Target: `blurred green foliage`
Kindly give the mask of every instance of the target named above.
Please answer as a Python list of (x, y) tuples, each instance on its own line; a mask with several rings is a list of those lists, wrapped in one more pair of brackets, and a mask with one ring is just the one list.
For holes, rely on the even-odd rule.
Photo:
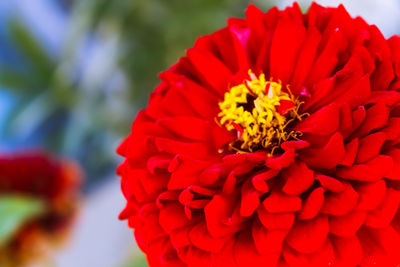
[[(140, 0), (136, 1), (118, 0), (82, 0), (71, 2), (69, 26), (60, 55), (55, 57), (50, 54), (21, 18), (12, 18), (8, 24), (9, 36), (21, 62), (16, 66), (0, 61), (0, 86), (9, 90), (17, 97), (17, 102), (8, 117), (5, 132), (6, 136), (19, 140), (28, 139), (34, 135), (36, 145), (44, 147), (56, 153), (73, 157), (84, 167), (91, 182), (113, 173), (116, 163), (121, 160), (115, 156), (115, 149), (118, 144), (130, 131), (130, 126), (136, 111), (146, 105), (148, 96), (158, 82), (157, 74), (182, 57), (186, 48), (191, 47), (197, 37), (214, 31), (224, 26), (227, 18), (234, 16), (244, 17), (244, 10), (250, 1), (236, 0), (193, 0), (189, 1), (173, 0)], [(257, 4), (261, 9), (267, 9), (271, 2), (259, 0)]]
[(44, 202), (38, 199), (30, 197), (25, 196), (13, 195), (1, 195), (0, 198), (0, 249), (10, 241), (10, 240), (20, 228), (32, 219), (43, 214), (46, 210)]
[(133, 253), (131, 256), (121, 267), (148, 267), (148, 264), (146, 258), (144, 254), (140, 252), (139, 253), (135, 252), (137, 253)]

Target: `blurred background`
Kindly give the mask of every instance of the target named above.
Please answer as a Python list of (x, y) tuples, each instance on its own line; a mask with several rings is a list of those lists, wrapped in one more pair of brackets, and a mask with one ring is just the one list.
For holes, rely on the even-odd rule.
[[(0, 0), (0, 152), (20, 151), (29, 148), (43, 148), (57, 155), (74, 159), (84, 169), (83, 198), (80, 212), (68, 243), (53, 255), (54, 266), (69, 267), (111, 267), (146, 266), (142, 256), (135, 245), (131, 231), (124, 222), (118, 221), (117, 216), (125, 203), (119, 188), (119, 180), (115, 174), (115, 168), (122, 159), (115, 154), (116, 147), (129, 132), (131, 123), (137, 111), (146, 105), (149, 94), (158, 82), (157, 74), (176, 61), (194, 42), (196, 37), (209, 33), (224, 26), (227, 18), (234, 16), (243, 17), (246, 6), (253, 2), (265, 11), (275, 4), (282, 8), (293, 2), (284, 0), (259, 0), (255, 1), (233, 0), (79, 0)], [(353, 16), (362, 15), (369, 23), (378, 25), (386, 37), (400, 33), (400, 0), (375, 0), (349, 1), (315, 1), (322, 4), (335, 6), (342, 2)], [(312, 1), (298, 1), (305, 12)]]

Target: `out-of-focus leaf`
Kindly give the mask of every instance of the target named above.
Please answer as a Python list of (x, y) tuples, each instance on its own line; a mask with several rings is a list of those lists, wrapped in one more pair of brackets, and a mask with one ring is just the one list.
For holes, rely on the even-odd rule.
[(18, 47), (23, 56), (25, 56), (27, 60), (27, 63), (29, 63), (33, 69), (37, 71), (37, 74), (46, 74), (46, 76), (54, 70), (52, 68), (54, 64), (52, 60), (48, 54), (42, 46), (38, 43), (33, 35), (25, 25), (21, 21), (16, 19), (12, 19), (9, 23), (9, 27), (11, 36), (14, 42)]
[(13, 69), (9, 67), (0, 65), (0, 83), (3, 89), (4, 89), (17, 93), (23, 92), (25, 94), (29, 92), (32, 88), (30, 85), (30, 79), (26, 79), (28, 78), (19, 70)]
[(4, 246), (23, 225), (30, 220), (35, 217), (41, 215), (45, 211), (45, 207), (44, 202), (38, 199), (31, 197), (19, 195), (2, 195), (0, 198), (0, 247)]
[(120, 267), (148, 267), (148, 264), (146, 258), (144, 254), (140, 252), (141, 253), (136, 253), (124, 264)]

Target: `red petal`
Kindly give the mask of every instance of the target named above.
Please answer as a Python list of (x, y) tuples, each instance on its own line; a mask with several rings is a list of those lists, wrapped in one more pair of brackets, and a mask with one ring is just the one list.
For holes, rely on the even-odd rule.
[(147, 167), (148, 171), (152, 174), (155, 174), (157, 169), (168, 169), (169, 166), (171, 161), (172, 160), (170, 156), (162, 155), (157, 155), (150, 157), (147, 162)]
[(286, 180), (285, 184), (282, 189), (283, 192), (289, 195), (299, 195), (312, 185), (314, 181), (313, 172), (314, 171), (310, 170), (304, 162), (297, 162), (292, 164), (286, 169), (282, 171), (282, 177)]
[(198, 248), (209, 252), (220, 252), (229, 238), (231, 238), (230, 236), (222, 238), (216, 238), (211, 236), (208, 232), (206, 226), (204, 222), (199, 223), (193, 227), (189, 233), (189, 238), (192, 244)]
[(325, 195), (325, 201), (323, 207), (321, 208), (321, 212), (326, 214), (338, 216), (343, 216), (355, 207), (357, 203), (358, 199), (358, 195), (351, 185), (346, 182), (344, 191), (339, 193), (329, 192)]
[(345, 166), (350, 167), (353, 165), (358, 152), (359, 142), (358, 138), (355, 138), (345, 145), (345, 148), (346, 152), (344, 157), (340, 163), (340, 165), (344, 165)]
[(339, 167), (336, 172), (337, 176), (345, 179), (363, 181), (376, 181), (384, 177), (387, 172), (391, 169), (393, 165), (393, 161), (391, 157), (384, 155), (378, 155), (378, 156), (362, 164), (353, 165), (352, 167)]
[(182, 116), (175, 116), (173, 117), (160, 119), (156, 123), (161, 126), (165, 127), (176, 134), (182, 137), (197, 141), (205, 141), (209, 140), (210, 136), (210, 126), (208, 121), (196, 117)]
[(259, 205), (260, 204), (260, 200), (259, 193), (252, 187), (251, 180), (247, 180), (243, 185), (241, 189), (241, 197), (240, 216), (242, 216), (247, 217), (252, 215)]
[(232, 74), (228, 68), (217, 58), (209, 52), (201, 50), (194, 48), (187, 50), (187, 57), (195, 69), (199, 79), (210, 86), (218, 92), (221, 96), (227, 91), (228, 87), (229, 80)]
[(181, 228), (174, 230), (170, 233), (169, 232), (170, 239), (172, 246), (176, 249), (182, 248), (186, 246), (191, 244), (191, 242), (189, 238), (189, 233), (192, 228), (192, 227), (190, 224), (189, 226)]
[(229, 218), (232, 218), (233, 211), (235, 207), (237, 199), (237, 195), (231, 195), (227, 196), (219, 195), (215, 195), (213, 198), (204, 209), (205, 216), (208, 232), (214, 237), (219, 237), (239, 231), (243, 226), (238, 223), (233, 223), (229, 226), (223, 223), (223, 221), (229, 221)]
[(266, 228), (259, 222), (255, 220), (252, 227), (252, 235), (256, 249), (257, 249), (258, 253), (263, 254), (276, 253), (280, 253), (281, 251), (283, 241), (287, 234), (288, 230), (270, 230)]
[(277, 108), (278, 113), (281, 115), (286, 115), (289, 111), (295, 107), (295, 105), (293, 101), (289, 100), (280, 100), (280, 104)]
[(260, 206), (257, 210), (257, 214), (261, 222), (266, 228), (271, 229), (290, 229), (294, 223), (295, 217), (294, 213), (286, 213), (272, 214), (265, 210), (264, 206)]
[(394, 140), (400, 137), (400, 118), (396, 117), (391, 117), (388, 122), (384, 129), (383, 127), (383, 129), (382, 132), (385, 133), (386, 139), (389, 140)]
[(333, 265), (331, 264), (335, 262), (335, 252), (330, 240), (328, 239), (322, 247), (322, 248), (312, 253), (308, 254), (306, 254), (309, 260), (310, 264), (309, 266), (328, 266)]
[(359, 193), (359, 201), (357, 205), (357, 209), (360, 210), (369, 210), (374, 209), (384, 200), (386, 193), (386, 184), (384, 180), (380, 180), (380, 181), (375, 182), (359, 183), (361, 184), (355, 186), (356, 191)]
[(319, 187), (319, 188), (314, 189), (309, 195), (304, 202), (302, 209), (298, 212), (297, 217), (302, 220), (305, 220), (313, 218), (317, 216), (324, 202), (324, 194), (325, 190), (323, 188)]
[(400, 192), (391, 188), (387, 188), (386, 195), (385, 199), (382, 202), (377, 208), (373, 210), (368, 212), (365, 221), (365, 225), (372, 227), (377, 228), (387, 227), (391, 222), (393, 218), (398, 210), (400, 201)]
[(393, 65), (392, 59), (388, 58), (390, 59), (386, 59), (377, 66), (375, 70), (371, 76), (371, 86), (373, 90), (387, 90), (391, 82), (394, 78), (394, 74)]
[(352, 211), (347, 214), (343, 216), (329, 216), (329, 232), (337, 236), (347, 237), (351, 237), (355, 235), (359, 228), (363, 225), (365, 217), (366, 217), (366, 212), (364, 211)]
[(338, 129), (339, 121), (339, 108), (335, 103), (323, 107), (308, 117), (301, 121), (295, 126), (295, 130), (305, 133), (309, 133), (321, 135), (327, 135), (332, 133)]
[(335, 249), (335, 253), (337, 266), (358, 266), (361, 262), (363, 255), (363, 249), (357, 236), (354, 236), (347, 238), (332, 236), (330, 238)]
[(286, 239), (287, 243), (293, 248), (298, 251), (302, 253), (310, 253), (315, 251), (321, 248), (324, 244), (327, 238), (328, 233), (329, 229), (328, 219), (326, 215), (320, 215), (310, 220), (296, 221), (293, 227), (290, 231)]
[(333, 168), (340, 163), (343, 159), (345, 155), (345, 150), (343, 142), (343, 137), (339, 132), (335, 132), (331, 137), (326, 145), (320, 148), (307, 148), (303, 150), (300, 156), (308, 165), (314, 167), (314, 168), (329, 169)]
[(360, 127), (355, 133), (356, 134), (352, 137), (358, 137), (367, 135), (369, 133), (374, 130), (384, 127), (387, 123), (389, 116), (389, 108), (383, 103), (377, 103), (366, 111), (366, 118), (365, 120)]
[(266, 210), (272, 213), (281, 213), (292, 212), (297, 211), (301, 209), (301, 200), (302, 199), (297, 196), (290, 196), (283, 193), (277, 192), (271, 192), (271, 194), (264, 200), (263, 204)]
[(390, 170), (385, 176), (386, 178), (394, 180), (400, 180), (400, 149), (394, 148), (393, 148), (386, 154), (389, 156), (393, 159), (394, 166)]
[(288, 167), (292, 162), (293, 164), (296, 154), (294, 149), (290, 149), (290, 150), (285, 151), (282, 155), (269, 157), (266, 159), (265, 164), (266, 166), (272, 169), (279, 170), (283, 168)]
[(380, 132), (372, 134), (371, 134), (367, 136), (360, 139), (359, 144), (359, 149), (356, 160), (356, 163), (365, 162), (376, 156), (380, 153), (381, 148), (386, 139), (386, 137), (384, 133)]
[(273, 79), (280, 80), (285, 84), (287, 84), (290, 78), (295, 65), (295, 61), (297, 57), (300, 48), (305, 39), (305, 27), (301, 24), (291, 20), (285, 19), (281, 19), (278, 23), (274, 33), (273, 38), (271, 45), (270, 60), (270, 75)]
[(165, 232), (169, 233), (174, 230), (180, 228), (189, 224), (190, 222), (185, 215), (183, 206), (177, 203), (173, 203), (175, 204), (167, 204), (163, 205), (160, 209), (159, 219), (158, 220), (160, 225), (163, 229)]
[(274, 253), (266, 254), (262, 255), (258, 253), (251, 237), (251, 234), (246, 231), (241, 231), (238, 235), (234, 249), (234, 254), (232, 255), (235, 259), (239, 267), (256, 266), (275, 266), (279, 259), (280, 253)]
[(322, 174), (317, 174), (315, 177), (315, 179), (319, 180), (323, 188), (324, 188), (327, 190), (338, 193), (341, 192), (343, 192), (346, 188), (343, 183), (336, 179), (332, 177), (327, 176)]
[[(300, 51), (294, 71), (291, 84), (293, 88), (297, 89), (303, 84), (305, 80), (308, 75), (312, 65), (317, 52), (317, 47), (320, 41), (321, 37), (320, 33), (317, 29), (313, 27), (308, 27), (306, 39)], [(292, 92), (295, 94), (297, 92)]]

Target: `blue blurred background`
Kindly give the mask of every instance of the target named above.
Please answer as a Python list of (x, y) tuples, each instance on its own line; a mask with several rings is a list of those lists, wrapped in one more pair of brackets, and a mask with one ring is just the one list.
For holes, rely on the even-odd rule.
[[(168, 0), (0, 0), (0, 151), (12, 151), (35, 147), (44, 148), (56, 154), (73, 158), (81, 165), (85, 172), (84, 195), (82, 210), (69, 244), (54, 256), (55, 266), (75, 267), (145, 266), (137, 257), (138, 253), (132, 235), (125, 222), (116, 221), (118, 213), (125, 203), (119, 191), (119, 181), (114, 174), (116, 166), (121, 160), (115, 153), (116, 147), (129, 132), (131, 123), (138, 109), (146, 106), (148, 95), (158, 82), (157, 74), (176, 61), (194, 42), (196, 37), (213, 31), (224, 26), (227, 17), (242, 16), (248, 3), (256, 3), (263, 11), (276, 4), (282, 9), (293, 1), (261, 0), (255, 1), (233, 0), (196, 0), (190, 1)], [(400, 0), (372, 1), (315, 1), (325, 5), (344, 4), (353, 16), (362, 15), (370, 24), (377, 24), (386, 37), (400, 33)], [(299, 1), (305, 11), (312, 1)]]

